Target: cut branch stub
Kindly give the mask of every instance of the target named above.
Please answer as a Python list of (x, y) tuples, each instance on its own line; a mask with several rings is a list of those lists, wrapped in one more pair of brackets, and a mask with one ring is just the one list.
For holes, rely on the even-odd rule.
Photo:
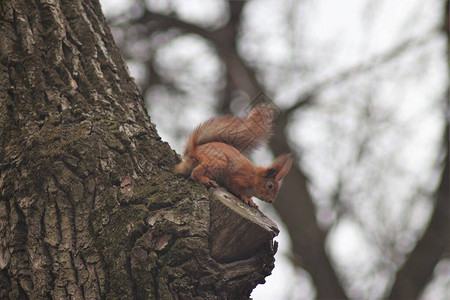
[(219, 189), (213, 189), (211, 194), (210, 215), (210, 254), (217, 262), (224, 263), (246, 259), (252, 256), (262, 247), (268, 243), (272, 243), (273, 238), (280, 232), (276, 224), (257, 209), (249, 206), (220, 187)]

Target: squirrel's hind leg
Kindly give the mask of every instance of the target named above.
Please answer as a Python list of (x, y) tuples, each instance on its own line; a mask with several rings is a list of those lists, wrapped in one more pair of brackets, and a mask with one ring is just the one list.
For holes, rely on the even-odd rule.
[(199, 165), (193, 169), (191, 173), (191, 178), (200, 182), (206, 186), (209, 187), (213, 187), (217, 188), (219, 185), (213, 180), (205, 176), (204, 177), (205, 170), (203, 166), (201, 165)]

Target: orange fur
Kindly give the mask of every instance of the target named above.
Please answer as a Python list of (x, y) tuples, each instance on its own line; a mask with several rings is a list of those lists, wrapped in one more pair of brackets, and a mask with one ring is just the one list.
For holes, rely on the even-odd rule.
[(208, 186), (216, 187), (220, 185), (225, 187), (232, 193), (251, 206), (257, 207), (250, 197), (255, 196), (266, 202), (273, 202), (278, 192), (279, 182), (288, 172), (292, 164), (292, 159), (290, 154), (279, 156), (271, 166), (265, 168), (253, 165), (243, 154), (256, 148), (271, 135), (274, 110), (269, 106), (265, 104), (253, 108), (246, 120), (229, 117), (212, 118), (195, 129), (188, 139), (182, 162), (175, 166), (175, 172), (188, 176)]

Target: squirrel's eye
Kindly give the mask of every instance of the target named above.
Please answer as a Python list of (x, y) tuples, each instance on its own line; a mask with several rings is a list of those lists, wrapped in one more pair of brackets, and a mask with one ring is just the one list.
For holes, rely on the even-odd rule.
[(267, 185), (267, 186), (270, 191), (273, 187), (273, 185), (270, 181)]

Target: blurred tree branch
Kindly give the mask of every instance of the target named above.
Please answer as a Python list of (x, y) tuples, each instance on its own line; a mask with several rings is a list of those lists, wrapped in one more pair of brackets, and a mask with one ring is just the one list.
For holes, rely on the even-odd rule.
[[(227, 86), (225, 89), (225, 95), (223, 95), (220, 110), (228, 112), (229, 101), (231, 97), (231, 92), (235, 90), (240, 90), (244, 91), (251, 97), (260, 93), (261, 89), (254, 73), (249, 72), (244, 62), (237, 52), (236, 48), (236, 44), (242, 10), (246, 1), (230, 1), (230, 15), (229, 22), (223, 27), (212, 31), (188, 22), (183, 21), (171, 16), (153, 12), (146, 10), (140, 18), (132, 21), (129, 25), (144, 24), (147, 29), (146, 35), (156, 31), (168, 30), (170, 28), (177, 28), (190, 33), (196, 34), (213, 44), (216, 49), (218, 54), (226, 66), (227, 78)], [(112, 23), (116, 22), (112, 19)]]
[[(282, 219), (289, 231), (292, 242), (292, 249), (294, 258), (298, 260), (297, 265), (307, 270), (313, 279), (317, 294), (317, 299), (346, 299), (347, 297), (343, 288), (326, 252), (325, 245), (325, 240), (326, 234), (317, 224), (315, 208), (312, 197), (307, 188), (308, 180), (306, 176), (299, 166), (295, 164), (283, 182), (283, 187), (280, 191), (275, 206)], [(274, 131), (273, 139), (270, 143), (270, 148), (276, 157), (283, 153), (293, 152), (293, 149), (289, 146), (286, 134), (286, 127), (288, 123), (288, 114), (283, 114), (277, 121)]]
[(422, 39), (414, 38), (407, 40), (386, 52), (368, 59), (366, 63), (354, 66), (339, 72), (328, 78), (326, 78), (314, 84), (298, 98), (295, 103), (284, 111), (284, 113), (289, 114), (304, 106), (309, 104), (319, 93), (332, 86), (343, 82), (355, 76), (363, 74), (392, 61), (411, 49), (413, 47), (419, 47), (424, 45), (429, 41), (435, 32), (435, 30), (423, 35)]
[(124, 26), (131, 26), (139, 24), (145, 25), (148, 33), (159, 31), (163, 31), (168, 29), (174, 27), (181, 29), (187, 32), (194, 33), (208, 40), (212, 39), (214, 35), (214, 31), (210, 31), (204, 28), (191, 23), (180, 20), (178, 18), (168, 15), (145, 10), (142, 16), (129, 22), (121, 23), (120, 18), (121, 17), (111, 20), (112, 25), (117, 27)]
[[(213, 44), (227, 68), (227, 86), (226, 90), (241, 90), (247, 93), (250, 98), (256, 96), (265, 89), (258, 82), (255, 72), (248, 66), (244, 62), (236, 50), (236, 44), (240, 21), (240, 18), (245, 1), (230, 1), (230, 18), (228, 23), (224, 27), (214, 30), (209, 30), (200, 26), (184, 21), (180, 20), (173, 16), (153, 12), (146, 10), (141, 17), (131, 22), (129, 25), (144, 24), (148, 30), (146, 34), (157, 31), (167, 30), (171, 28), (177, 28), (190, 33), (196, 34)], [(324, 90), (332, 86), (345, 81), (353, 77), (370, 71), (392, 61), (412, 48), (422, 46), (431, 40), (437, 30), (431, 30), (422, 36), (422, 38), (412, 38), (404, 41), (395, 47), (383, 53), (368, 59), (366, 63), (350, 67), (337, 73), (314, 84), (299, 96), (295, 103), (283, 111), (284, 114), (290, 114), (306, 105), (310, 104), (317, 95)], [(222, 104), (220, 112), (229, 112), (227, 106)], [(230, 100), (229, 93), (224, 98)], [(116, 26), (120, 26), (119, 22)]]
[(444, 167), (440, 183), (435, 194), (435, 204), (431, 218), (425, 232), (412, 251), (403, 265), (397, 272), (393, 286), (388, 298), (391, 299), (417, 299), (424, 288), (431, 279), (433, 271), (438, 262), (443, 258), (446, 252), (448, 256), (450, 241), (450, 183), (449, 136), (449, 126), (447, 121), (444, 142), (444, 150), (446, 153), (444, 161)]
[[(450, 83), (448, 83), (447, 92), (447, 98), (445, 102), (446, 126), (443, 140), (444, 164), (440, 182), (435, 193), (435, 204), (431, 218), (423, 235), (403, 265), (397, 272), (394, 283), (389, 295), (389, 299), (417, 299), (432, 277), (433, 271), (435, 267), (442, 258), (450, 255), (450, 134), (449, 125), (450, 107), (449, 103), (450, 99)], [(447, 56), (448, 73), (450, 76), (450, 1), (447, 0), (445, 4), (444, 25), (444, 30), (447, 40)]]

